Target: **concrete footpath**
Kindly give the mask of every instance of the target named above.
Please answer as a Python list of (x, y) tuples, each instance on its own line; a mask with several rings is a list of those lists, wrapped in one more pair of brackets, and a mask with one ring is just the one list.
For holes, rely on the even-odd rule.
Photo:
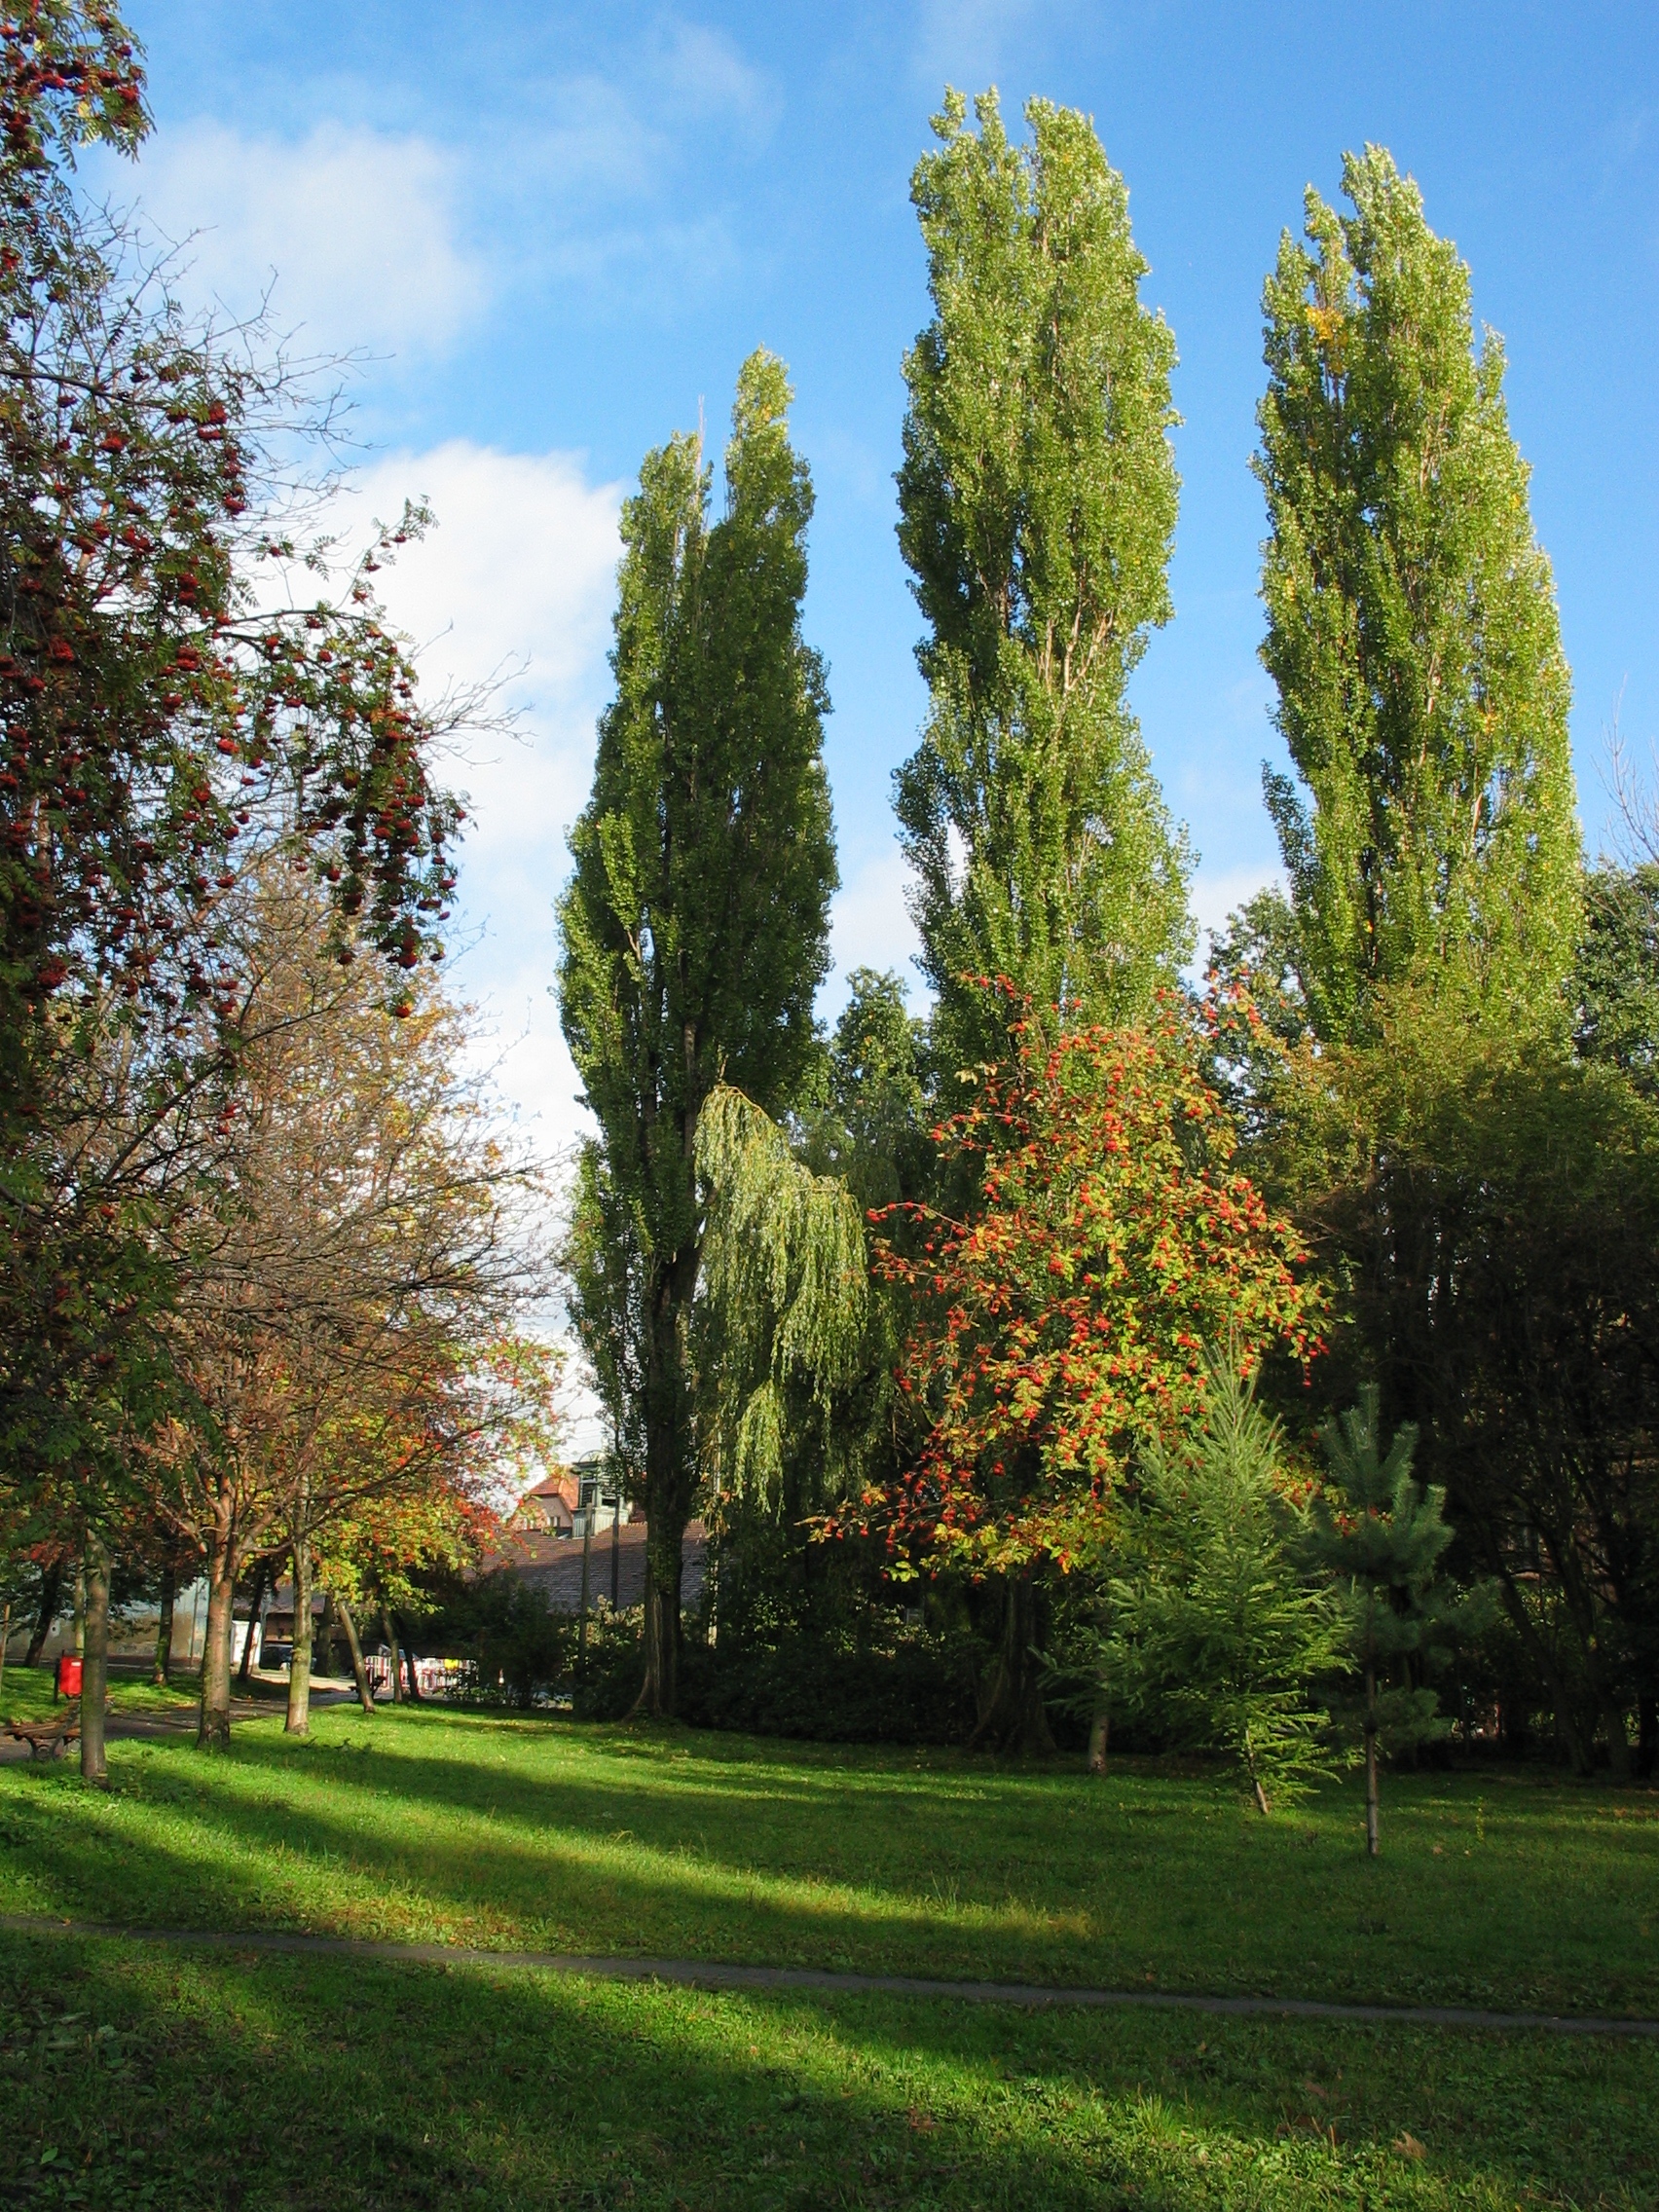
[(0, 1930), (33, 1936), (92, 1938), (245, 1954), (267, 1953), (349, 1958), (399, 1964), (661, 1983), (709, 1990), (795, 1991), (828, 1995), (866, 1994), (1030, 2009), (1065, 2007), (1172, 2010), (1218, 2016), (1262, 2016), (1399, 2026), (1659, 2040), (1659, 2020), (1502, 2011), (1450, 2007), (1410, 2007), (1256, 1996), (1229, 1996), (967, 1981), (689, 1961), (487, 1950), (429, 1943), (401, 1943), (267, 1931), (235, 1933), (116, 1926), (34, 1916), (0, 1914)]

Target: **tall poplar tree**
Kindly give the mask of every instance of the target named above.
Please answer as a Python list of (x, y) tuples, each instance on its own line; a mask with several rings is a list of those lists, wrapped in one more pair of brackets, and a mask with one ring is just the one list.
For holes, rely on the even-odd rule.
[(1025, 108), (1031, 144), (1011, 146), (993, 91), (976, 99), (977, 133), (953, 91), (933, 125), (940, 144), (918, 163), (911, 188), (927, 248), (934, 316), (906, 356), (900, 541), (929, 631), (917, 652), (932, 697), (923, 743), (897, 775), (897, 807), (915, 880), (912, 898), (947, 1065), (1007, 1052), (992, 997), (960, 982), (965, 974), (1004, 976), (1025, 996), (1083, 1021), (1136, 1015), (1188, 952), (1187, 846), (1168, 817), (1124, 690), (1152, 631), (1171, 614), (1166, 573), (1179, 490), (1170, 442), (1173, 337), (1138, 296), (1147, 268), (1130, 236), (1126, 192), (1085, 115), (1036, 99)]
[(812, 1001), (828, 966), (828, 903), (837, 881), (821, 738), (827, 699), (823, 666), (800, 635), (811, 481), (788, 435), (789, 386), (782, 363), (757, 350), (741, 369), (725, 463), (725, 514), (709, 526), (710, 478), (699, 438), (678, 435), (645, 458), (637, 496), (626, 503), (612, 665), (617, 694), (601, 720), (593, 793), (571, 835), (574, 871), (560, 907), (562, 1022), (599, 1129), (582, 1161), (571, 1268), (578, 1329), (603, 1349), (597, 1371), (628, 1399), (609, 1408), (617, 1433), (635, 1444), (634, 1492), (648, 1519), (644, 1708), (664, 1715), (676, 1710), (682, 1538), (695, 1489), (691, 1327), (704, 1230), (693, 1154), (702, 1104), (722, 1078), (770, 1114), (794, 1098), (813, 1051)]
[(1569, 689), (1548, 560), (1535, 539), (1528, 499), (1529, 470), (1508, 428), (1502, 343), (1490, 329), (1474, 349), (1468, 267), (1426, 224), (1419, 192), (1382, 148), (1345, 158), (1343, 187), (1353, 212), (1341, 216), (1309, 188), (1304, 244), (1286, 233), (1265, 291), (1267, 391), (1259, 411), (1262, 445), (1254, 464), (1270, 512), (1262, 585), (1269, 625), (1261, 655), (1278, 689), (1277, 720), (1301, 782), (1269, 772), (1266, 788), (1289, 880), (1298, 970), (1312, 1029), (1328, 1040), (1358, 1035), (1373, 989), (1452, 970), (1480, 1000), (1547, 998), (1568, 972), (1579, 933), (1580, 857), (1567, 732)]

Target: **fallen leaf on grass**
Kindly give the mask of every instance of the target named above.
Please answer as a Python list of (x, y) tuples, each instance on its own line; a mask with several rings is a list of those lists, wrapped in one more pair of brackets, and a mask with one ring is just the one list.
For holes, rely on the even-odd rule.
[(1420, 2160), (1426, 2156), (1424, 2145), (1409, 2132), (1403, 2132), (1393, 2143), (1392, 2148), (1396, 2154), (1408, 2159)]

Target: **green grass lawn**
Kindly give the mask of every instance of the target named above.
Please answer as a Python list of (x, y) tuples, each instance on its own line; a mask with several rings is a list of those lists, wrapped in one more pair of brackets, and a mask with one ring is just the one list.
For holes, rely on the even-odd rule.
[[(127, 1943), (2, 1935), (10, 2127), (0, 2139), (0, 2202), (126, 2205), (836, 2205), (1279, 2207), (1650, 2206), (1659, 2201), (1659, 2047), (1641, 2044), (1117, 2012), (1026, 2013), (910, 2000), (718, 1994), (339, 1960), (161, 1952)], [(1659, 2013), (1659, 1798), (1520, 1776), (1389, 1778), (1382, 1862), (1364, 1861), (1356, 1792), (1334, 1788), (1289, 1817), (1265, 1823), (1216, 1781), (1125, 1767), (1101, 1784), (1076, 1770), (412, 1711), (336, 1710), (300, 1746), (266, 1719), (242, 1725), (228, 1759), (172, 1741), (115, 1744), (107, 1794), (59, 1766), (0, 1769), (0, 1910), (221, 1929), (278, 1927), (457, 1942), (1056, 1981)]]

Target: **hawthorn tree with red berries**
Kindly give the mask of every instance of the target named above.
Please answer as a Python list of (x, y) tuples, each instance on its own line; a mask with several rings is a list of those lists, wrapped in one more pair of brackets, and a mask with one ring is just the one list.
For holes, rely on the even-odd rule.
[(1077, 1566), (1099, 1541), (1138, 1449), (1172, 1435), (1203, 1409), (1207, 1346), (1230, 1342), (1245, 1373), (1271, 1351), (1307, 1361), (1317, 1347), (1319, 1296), (1306, 1277), (1304, 1245), (1233, 1164), (1235, 1137), (1223, 1105), (1202, 1077), (1190, 1018), (1172, 999), (1146, 1029), (1077, 1028), (1047, 1043), (1029, 1020), (1014, 1020), (1014, 1059), (979, 1075), (973, 1101), (935, 1131), (944, 1181), (978, 1193), (965, 1216), (912, 1203), (871, 1217), (890, 1226), (875, 1247), (877, 1272), (908, 1288), (915, 1314), (900, 1365), (899, 1393), (913, 1408), (918, 1445), (902, 1479), (870, 1489), (830, 1522), (832, 1532), (883, 1535), (897, 1574), (959, 1571), (977, 1582), (1000, 1577), (1007, 1591), (1002, 1647), (978, 1734), (1009, 1749), (1048, 1742), (1035, 1660), (1042, 1576)]

